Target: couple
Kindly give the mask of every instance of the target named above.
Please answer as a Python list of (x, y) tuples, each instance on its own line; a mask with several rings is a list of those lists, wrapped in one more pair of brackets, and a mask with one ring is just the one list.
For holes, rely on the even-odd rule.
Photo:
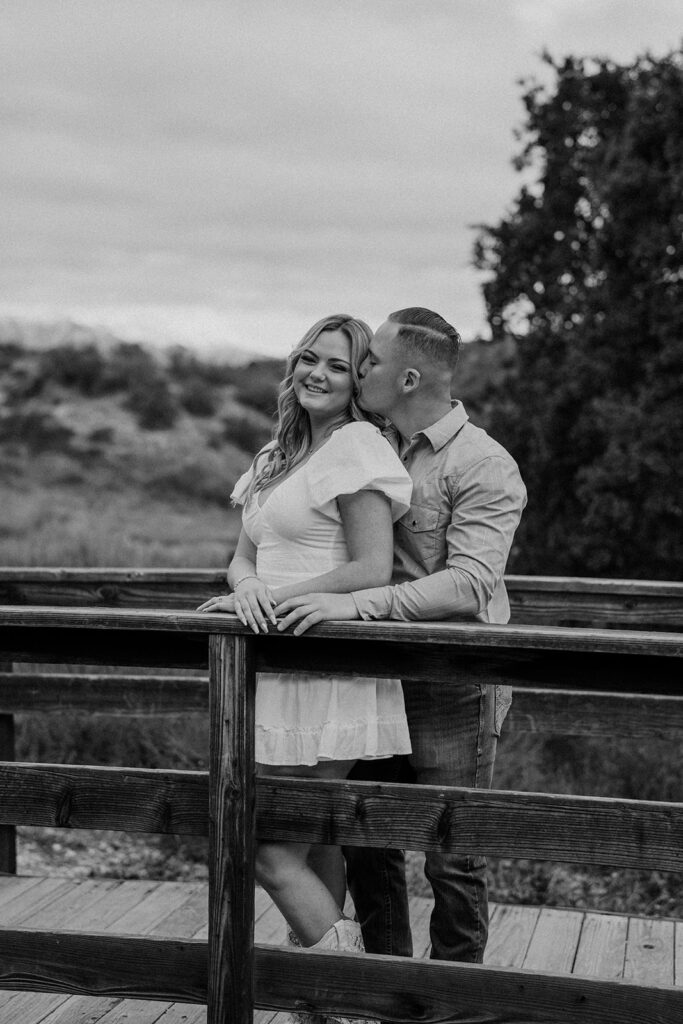
[[(235, 612), (253, 631), (293, 627), (296, 634), (325, 619), (472, 620), (505, 623), (510, 613), (502, 575), (527, 494), (514, 461), (501, 446), (469, 421), (461, 402), (452, 403), (451, 392), (460, 339), (455, 329), (436, 313), (420, 307), (393, 312), (374, 335), (362, 321), (346, 316), (331, 316), (314, 324), (291, 354), (280, 390), (276, 433), (236, 485), (231, 498), (243, 507), (243, 528), (227, 577), (233, 593), (208, 600), (199, 611)], [(409, 682), (404, 693), (399, 680), (260, 675), (256, 699), (256, 760), (259, 774), (329, 778), (388, 779), (409, 777), (423, 784), (489, 787), (497, 738), (510, 698), (506, 688)], [(290, 943), (316, 949), (363, 950), (410, 956), (412, 951), (402, 851), (347, 849), (345, 863), (339, 848), (263, 842), (257, 848), (256, 876), (288, 921)], [(484, 858), (428, 852), (425, 869), (436, 899), (430, 926), (433, 958), (481, 963), (488, 931)], [(347, 879), (360, 924), (343, 916)]]

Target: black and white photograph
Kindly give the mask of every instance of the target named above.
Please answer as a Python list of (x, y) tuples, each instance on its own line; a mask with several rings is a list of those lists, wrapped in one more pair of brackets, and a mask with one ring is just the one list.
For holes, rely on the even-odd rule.
[(672, 0), (5, 0), (0, 22), (0, 1024), (678, 1024), (683, 1015), (683, 6)]

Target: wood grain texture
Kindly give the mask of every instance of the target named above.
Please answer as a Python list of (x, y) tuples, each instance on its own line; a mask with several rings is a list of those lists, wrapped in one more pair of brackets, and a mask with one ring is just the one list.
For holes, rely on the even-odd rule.
[(16, 673), (0, 672), (0, 714), (23, 712), (61, 712), (82, 711), (94, 714), (132, 715), (145, 714), (176, 714), (180, 712), (208, 712), (208, 679), (194, 676), (80, 674), (34, 672)]
[(256, 947), (256, 998), (258, 1007), (357, 1014), (376, 1019), (429, 1024), (457, 1019), (458, 1024), (501, 1024), (513, 1021), (553, 1024), (672, 1024), (683, 1015), (683, 990), (671, 987), (649, 989), (630, 984), (482, 966), (430, 961), (408, 960), (367, 955), (313, 953)]
[(521, 968), (536, 927), (541, 908), (509, 904), (502, 904), (493, 908), (491, 915), (489, 935), (485, 950), (484, 961), (489, 966)]
[[(264, 636), (256, 639), (258, 671), (287, 672), (299, 671), (303, 663), (309, 672), (334, 675), (343, 674), (399, 678), (407, 682), (428, 680), (456, 686), (462, 680), (488, 685), (562, 689), (578, 688), (595, 692), (612, 691), (680, 695), (681, 664), (678, 654), (683, 638), (678, 636), (671, 646), (628, 644), (622, 649), (612, 644), (602, 651), (543, 648), (546, 637), (538, 633), (540, 648), (517, 647), (511, 633), (511, 647), (503, 649), (503, 638), (486, 635), (485, 639), (494, 641), (489, 649), (481, 645), (470, 646), (465, 634), (456, 633), (445, 643), (424, 633), (411, 642), (378, 642), (380, 631), (373, 640), (311, 637), (296, 638)], [(570, 630), (578, 644), (580, 630)], [(522, 641), (531, 644), (530, 634), (526, 632)], [(625, 634), (612, 633), (610, 637), (623, 639)], [(660, 638), (672, 636), (660, 633)]]
[(642, 918), (630, 918), (629, 923), (626, 958), (624, 970), (624, 978), (648, 985), (673, 985), (675, 956), (674, 937), (674, 921)]
[(209, 948), (207, 1024), (221, 1024), (228, 1019), (233, 1024), (251, 1024), (253, 1008), (253, 973), (255, 812), (256, 800), (254, 749), (255, 664), (253, 638), (212, 636), (210, 642), (210, 745), (209, 914)]
[[(479, 623), (413, 622), (326, 622), (316, 627), (303, 637), (277, 633), (259, 637), (259, 646), (265, 642), (286, 639), (292, 644), (308, 644), (311, 638), (369, 641), (382, 640), (391, 643), (412, 643), (418, 645), (450, 645), (468, 649), (493, 648), (501, 651), (528, 650), (554, 650), (632, 655), (650, 655), (683, 658), (683, 636), (676, 633), (517, 625), (496, 625)], [(254, 636), (235, 616), (177, 611), (122, 610), (87, 608), (48, 608), (41, 606), (5, 606), (0, 606), (0, 627), (32, 629), (41, 628), (120, 630), (144, 632), (152, 631)]]
[(550, 907), (542, 907), (523, 962), (523, 967), (528, 970), (567, 974), (571, 973), (581, 933), (582, 917), (574, 911)]
[(296, 841), (297, 836), (312, 842), (407, 848), (540, 859), (678, 871), (683, 843), (683, 804), (515, 792), (361, 782), (288, 779), (284, 790), (281, 780), (258, 779), (257, 833), (272, 839)]
[(206, 998), (206, 943), (187, 940), (13, 929), (1, 929), (0, 934), (0, 988), (106, 996), (118, 996), (167, 1001), (204, 1002)]
[[(46, 672), (0, 673), (0, 713), (83, 711), (121, 716), (147, 714), (158, 715), (208, 711), (208, 679), (195, 676), (76, 674)], [(536, 733), (555, 733), (564, 735), (651, 737), (677, 739), (683, 727), (683, 697), (620, 693), (540, 689), (515, 687), (513, 697), (513, 704), (506, 720), (506, 730)]]
[[(683, 989), (670, 986), (658, 987), (493, 967), (364, 955), (305, 952), (258, 946), (255, 950), (255, 1005), (263, 1009), (282, 1009), (360, 1014), (405, 1024), (432, 1024), (455, 1019), (461, 1024), (500, 1024), (504, 1021), (532, 1021), (556, 1024), (670, 1024), (683, 1014)], [(28, 991), (86, 994), (96, 996), (200, 1003), (207, 999), (207, 943), (189, 940), (0, 929), (0, 988), (20, 987)]]
[[(16, 874), (16, 830), (12, 824), (0, 825), (0, 873), (9, 874)], [(12, 713), (0, 713), (0, 760), (5, 761), (15, 761), (15, 740), (14, 717)]]
[(586, 913), (573, 970), (576, 974), (599, 977), (605, 979), (618, 979), (623, 977), (628, 921), (624, 918), (608, 914)]
[[(683, 584), (671, 581), (615, 580), (592, 578), (555, 577), (530, 577), (507, 575), (506, 581), (512, 612), (512, 621), (519, 623), (620, 628), (682, 629), (683, 625)], [(132, 569), (0, 568), (0, 603), (65, 606), (174, 608), (191, 610), (208, 597), (226, 591), (225, 570)]]
[(107, 828), (138, 832), (206, 835), (208, 822), (208, 785), (206, 772), (14, 763), (0, 763), (0, 822), (71, 828)]
[(593, 736), (626, 736), (634, 740), (643, 738), (678, 739), (683, 731), (683, 697), (619, 693), (598, 693), (582, 690), (577, 691), (515, 688), (512, 705), (505, 722), (505, 729), (522, 732)]
[[(256, 836), (266, 839), (445, 851), (680, 871), (680, 852), (683, 847), (683, 804), (412, 785), (379, 784), (368, 782), (262, 779), (256, 780)], [(0, 763), (0, 824), (38, 825), (198, 835), (207, 834), (208, 773), (159, 770)], [(235, 786), (220, 798), (232, 801), (216, 820), (228, 832), (251, 807), (241, 808), (242, 789)], [(239, 855), (244, 856), (250, 838), (240, 832)], [(231, 742), (222, 755), (231, 762), (237, 747)]]

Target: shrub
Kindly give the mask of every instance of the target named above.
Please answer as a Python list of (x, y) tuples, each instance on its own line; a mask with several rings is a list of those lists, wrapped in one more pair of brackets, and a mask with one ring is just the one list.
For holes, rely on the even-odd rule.
[(137, 343), (121, 342), (112, 349), (104, 371), (103, 382), (103, 391), (108, 393), (133, 389), (141, 380), (148, 380), (159, 376), (159, 371), (155, 362), (150, 353)]
[(192, 376), (182, 384), (179, 399), (182, 406), (190, 415), (198, 417), (210, 417), (216, 412), (216, 399), (213, 387), (200, 376)]
[(70, 446), (73, 431), (46, 412), (34, 411), (21, 412), (17, 411), (0, 418), (0, 440), (23, 445), (33, 453), (45, 451), (66, 451)]
[(241, 414), (235, 413), (223, 417), (223, 435), (226, 440), (250, 454), (254, 454), (269, 441), (272, 435), (272, 427), (268, 422), (255, 415), (247, 412)]
[(166, 380), (158, 375), (141, 377), (132, 387), (130, 393), (125, 402), (125, 406), (135, 415), (139, 426), (146, 430), (158, 430), (169, 429), (174, 425), (179, 411), (177, 403), (170, 391)]
[(105, 359), (94, 344), (79, 346), (68, 344), (45, 350), (40, 357), (40, 373), (44, 378), (67, 387), (73, 388), (88, 396), (94, 396), (102, 393), (105, 365)]
[(261, 360), (252, 362), (245, 367), (234, 367), (233, 378), (240, 401), (270, 416), (277, 411), (277, 397), (279, 385), (284, 375), (285, 363), (279, 360)]

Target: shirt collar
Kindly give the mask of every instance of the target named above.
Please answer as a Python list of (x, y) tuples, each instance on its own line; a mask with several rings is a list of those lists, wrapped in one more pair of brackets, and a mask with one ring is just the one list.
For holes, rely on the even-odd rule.
[(417, 435), (422, 434), (427, 438), (435, 452), (444, 447), (463, 427), (469, 418), (461, 402), (456, 399), (450, 411), (433, 424), (421, 431)]
[[(448, 443), (462, 428), (469, 419), (462, 403), (458, 400), (454, 400), (450, 411), (433, 424), (423, 430), (416, 432), (410, 440), (411, 446), (417, 438), (424, 435), (430, 443), (434, 451), (438, 451)], [(400, 437), (397, 430), (393, 424), (389, 423), (383, 432), (397, 451), (399, 447)]]

